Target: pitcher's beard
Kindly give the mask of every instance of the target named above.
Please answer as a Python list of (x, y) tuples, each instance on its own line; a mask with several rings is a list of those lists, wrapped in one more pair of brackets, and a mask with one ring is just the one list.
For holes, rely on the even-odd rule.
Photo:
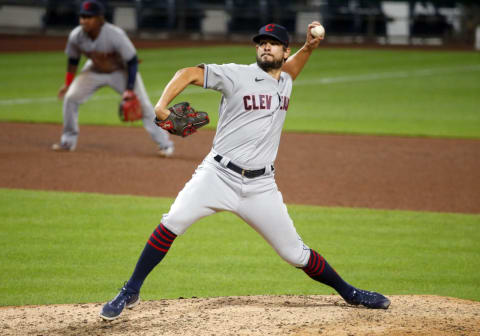
[(257, 64), (260, 68), (266, 72), (270, 71), (271, 70), (280, 69), (283, 65), (284, 61), (283, 59), (279, 60), (267, 61), (262, 61), (262, 60), (258, 55), (256, 58)]

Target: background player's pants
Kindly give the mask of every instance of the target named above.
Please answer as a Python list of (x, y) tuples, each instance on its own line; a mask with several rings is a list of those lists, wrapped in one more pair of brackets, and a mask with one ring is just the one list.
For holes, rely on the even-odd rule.
[[(97, 90), (104, 86), (109, 86), (120, 94), (124, 92), (126, 88), (127, 75), (125, 71), (119, 70), (112, 73), (98, 73), (87, 69), (82, 71), (75, 79), (68, 90), (64, 98), (63, 107), (63, 114), (64, 124), (61, 142), (75, 147), (77, 142), (79, 130), (78, 119), (78, 107), (83, 103)], [(153, 107), (150, 101), (141, 77), (139, 73), (137, 73), (134, 90), (141, 103), (143, 116), (143, 125), (146, 130), (151, 136), (153, 140), (159, 147), (164, 148), (173, 145), (169, 137), (168, 133), (154, 124), (153, 120), (155, 116)]]
[(165, 227), (177, 235), (183, 234), (195, 221), (219, 211), (229, 211), (235, 213), (260, 234), (275, 250), (284, 260), (296, 267), (304, 267), (308, 262), (310, 255), (310, 250), (303, 242), (297, 233), (293, 223), (288, 213), (281, 194), (278, 189), (272, 172), (268, 169), (267, 173), (261, 177), (250, 179), (224, 167), (213, 159), (215, 153), (211, 152), (197, 169), (192, 178), (178, 195), (169, 212), (162, 218), (162, 222)]

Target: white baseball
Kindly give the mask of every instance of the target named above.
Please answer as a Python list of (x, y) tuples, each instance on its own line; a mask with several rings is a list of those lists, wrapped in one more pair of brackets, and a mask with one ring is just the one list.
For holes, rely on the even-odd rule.
[(321, 25), (317, 25), (319, 26), (316, 26), (311, 29), (311, 33), (313, 37), (317, 38), (318, 37), (324, 37), (325, 31), (324, 27)]

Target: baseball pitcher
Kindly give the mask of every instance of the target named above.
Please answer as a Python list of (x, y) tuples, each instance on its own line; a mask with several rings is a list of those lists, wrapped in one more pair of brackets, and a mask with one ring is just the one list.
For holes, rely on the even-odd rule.
[[(308, 26), (306, 40), (302, 48), (290, 58), (289, 37), (285, 28), (276, 24), (269, 24), (261, 28), (253, 40), (256, 44), (256, 63), (248, 65), (230, 64), (205, 64), (179, 70), (167, 85), (155, 108), (158, 126), (176, 129), (174, 134), (182, 134), (185, 123), (169, 123), (182, 114), (186, 120), (189, 113), (174, 112), (183, 107), (167, 108), (172, 100), (191, 84), (222, 92), (219, 110), (219, 120), (211, 151), (197, 168), (191, 180), (187, 183), (148, 240), (131, 277), (114, 299), (104, 305), (100, 315), (103, 319), (110, 320), (117, 318), (125, 307), (130, 308), (138, 303), (140, 289), (146, 277), (167, 253), (177, 236), (183, 234), (195, 221), (220, 211), (229, 211), (236, 214), (261, 235), (286, 262), (303, 271), (312, 279), (334, 288), (347, 303), (375, 309), (388, 309), (390, 300), (379, 293), (359, 289), (344, 281), (322, 256), (303, 242), (297, 232), (276, 184), (274, 163), (278, 150), (282, 128), (289, 107), (293, 81), (297, 78), (313, 51), (321, 42), (323, 34), (314, 38), (310, 30), (321, 24), (313, 22)], [(187, 121), (194, 127), (194, 121)]]
[[(140, 74), (138, 72), (138, 62), (135, 47), (122, 29), (105, 21), (104, 16), (104, 8), (101, 2), (89, 0), (82, 3), (80, 11), (79, 25), (69, 35), (65, 51), (68, 61), (65, 83), (58, 93), (59, 98), (63, 100), (63, 133), (59, 143), (53, 144), (52, 149), (56, 151), (74, 151), (77, 145), (79, 132), (78, 117), (78, 109), (95, 91), (104, 86), (109, 86), (122, 95), (122, 101), (119, 108), (119, 116), (122, 121), (133, 121), (142, 119), (144, 127), (158, 146), (158, 155), (165, 157), (172, 156), (174, 148), (173, 143), (169, 138), (168, 132), (156, 126), (153, 121), (155, 115)], [(82, 54), (89, 58), (80, 73), (76, 76), (77, 68)]]

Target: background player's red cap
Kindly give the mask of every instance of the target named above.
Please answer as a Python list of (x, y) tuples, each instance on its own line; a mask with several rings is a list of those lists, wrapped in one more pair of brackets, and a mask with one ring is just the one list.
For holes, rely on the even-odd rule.
[(103, 4), (97, 1), (93, 0), (87, 0), (82, 3), (79, 15), (92, 16), (100, 16), (104, 14), (104, 8)]
[(258, 34), (252, 38), (255, 43), (259, 43), (260, 39), (263, 37), (270, 37), (275, 39), (282, 43), (285, 47), (288, 47), (289, 43), (289, 36), (286, 28), (280, 25), (274, 23), (270, 23), (260, 28)]

